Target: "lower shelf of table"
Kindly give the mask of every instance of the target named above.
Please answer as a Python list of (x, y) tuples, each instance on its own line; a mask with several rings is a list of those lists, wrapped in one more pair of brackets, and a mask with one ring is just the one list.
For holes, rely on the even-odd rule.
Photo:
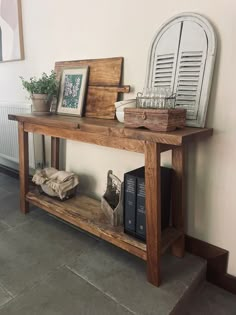
[[(64, 220), (82, 229), (127, 251), (145, 260), (147, 259), (146, 244), (124, 233), (123, 227), (112, 227), (107, 221), (101, 209), (100, 202), (89, 197), (85, 196), (78, 196), (62, 202), (53, 198), (40, 194), (37, 192), (29, 192), (26, 197), (27, 201)], [(169, 227), (162, 232), (161, 243), (161, 252), (162, 254), (168, 249), (171, 244), (181, 236), (181, 232), (171, 227)]]

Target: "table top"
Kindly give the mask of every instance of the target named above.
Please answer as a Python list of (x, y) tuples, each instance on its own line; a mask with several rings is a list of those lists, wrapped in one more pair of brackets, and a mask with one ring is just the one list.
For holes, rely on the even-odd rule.
[(70, 116), (55, 114), (44, 116), (37, 116), (33, 114), (10, 114), (7, 118), (26, 124), (30, 124), (62, 129), (71, 130), (80, 132), (95, 133), (101, 136), (101, 135), (128, 139), (134, 139), (144, 141), (148, 141), (172, 145), (181, 145), (192, 140), (212, 135), (214, 129), (210, 128), (193, 128), (187, 127), (173, 131), (165, 132), (157, 132), (148, 130), (144, 128), (128, 128), (123, 126), (125, 125), (115, 120), (100, 119), (72, 116)]

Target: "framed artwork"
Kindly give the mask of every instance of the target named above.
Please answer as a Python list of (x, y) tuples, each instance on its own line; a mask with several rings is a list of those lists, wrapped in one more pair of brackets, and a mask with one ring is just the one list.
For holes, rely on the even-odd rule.
[(83, 112), (83, 107), (85, 96), (87, 86), (88, 72), (88, 66), (81, 67), (68, 69), (64, 69), (61, 76), (60, 88), (58, 101), (58, 105), (57, 112), (63, 114), (76, 115), (81, 117)]
[(21, 60), (24, 58), (23, 41), (22, 25), (21, 6), (21, 0), (0, 0), (0, 62), (12, 61), (17, 60)]

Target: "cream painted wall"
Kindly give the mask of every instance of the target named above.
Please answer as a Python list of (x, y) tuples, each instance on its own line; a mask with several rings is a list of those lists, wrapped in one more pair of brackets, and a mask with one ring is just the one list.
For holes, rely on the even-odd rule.
[[(25, 100), (25, 94), (20, 85), (19, 74), (28, 77), (52, 69), (55, 61), (62, 60), (124, 56), (125, 60), (124, 73), (124, 84), (130, 84), (134, 91), (125, 97), (132, 97), (143, 88), (146, 67), (147, 55), (150, 43), (159, 26), (167, 19), (173, 15), (184, 11), (197, 12), (209, 18), (215, 27), (218, 37), (218, 52), (207, 121), (207, 127), (214, 127), (214, 136), (205, 141), (190, 145), (188, 157), (187, 185), (188, 189), (188, 208), (186, 230), (188, 234), (229, 250), (230, 255), (228, 272), (236, 276), (236, 234), (234, 229), (236, 220), (236, 199), (235, 195), (236, 179), (235, 117), (236, 113), (235, 98), (234, 94), (236, 62), (235, 56), (236, 46), (236, 22), (235, 18), (236, 6), (235, 0), (167, 0), (163, 1), (153, 0), (99, 0), (66, 0), (22, 0), (25, 53), (25, 61), (0, 64), (0, 101), (14, 101)], [(66, 164), (68, 169), (73, 170), (79, 173), (83, 182), (82, 189), (91, 190), (96, 196), (100, 196), (105, 188), (106, 171), (112, 168), (118, 176), (122, 177), (124, 171), (143, 165), (143, 155), (68, 141)]]

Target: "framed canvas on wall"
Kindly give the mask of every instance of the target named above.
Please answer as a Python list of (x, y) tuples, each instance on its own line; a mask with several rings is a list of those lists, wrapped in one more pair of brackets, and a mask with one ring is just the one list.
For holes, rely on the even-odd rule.
[(21, 4), (21, 0), (0, 0), (0, 62), (12, 61), (16, 60), (20, 60), (24, 59), (23, 38), (22, 23)]

